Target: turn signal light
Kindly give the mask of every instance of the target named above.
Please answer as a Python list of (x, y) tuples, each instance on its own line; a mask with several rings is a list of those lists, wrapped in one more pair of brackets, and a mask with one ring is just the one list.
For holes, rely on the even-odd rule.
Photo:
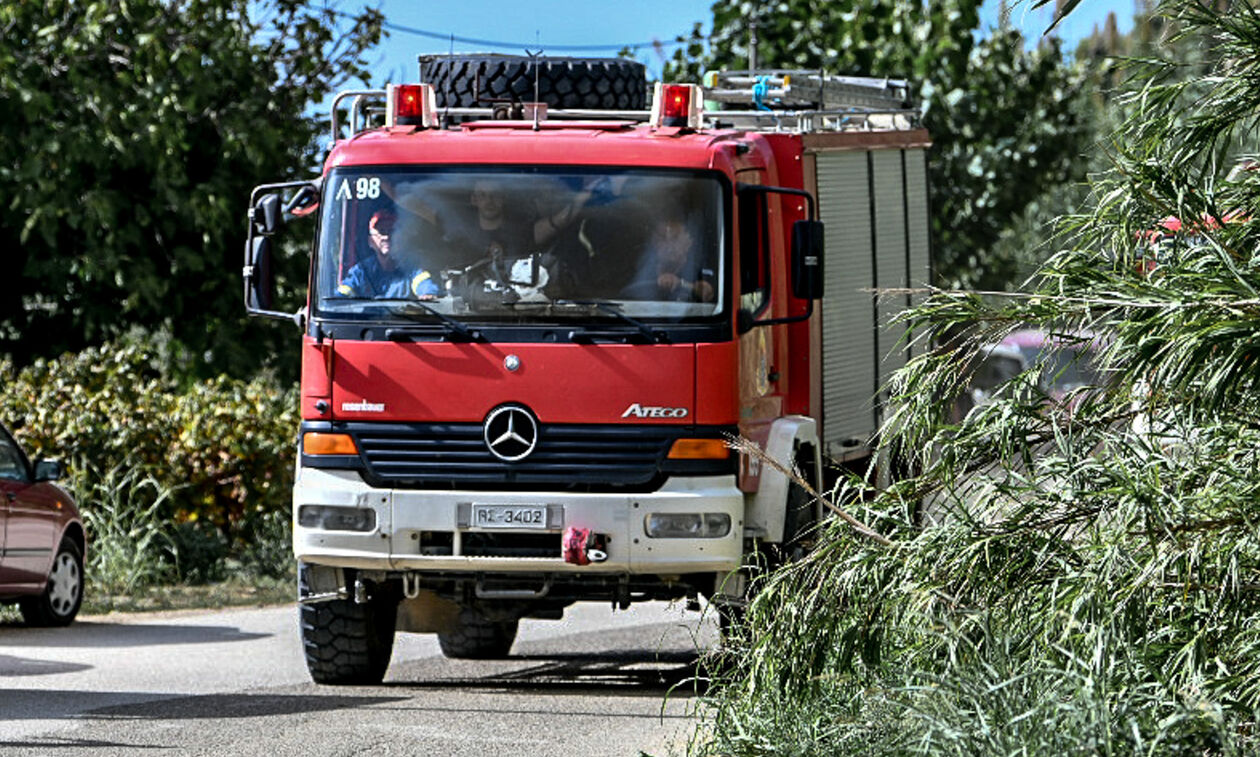
[(668, 459), (725, 459), (730, 456), (731, 450), (725, 441), (720, 439), (682, 438), (676, 440), (671, 447), (668, 454)]
[(335, 433), (308, 432), (303, 435), (303, 453), (309, 455), (357, 455), (358, 451), (353, 438), (347, 434)]
[(655, 84), (651, 121), (651, 125), (659, 127), (683, 127), (693, 129), (699, 129), (701, 125), (701, 115), (702, 93), (699, 86), (691, 84), (666, 84), (659, 82)]
[(425, 128), (438, 126), (434, 91), (431, 84), (391, 84), (386, 87), (386, 126), (417, 126)]

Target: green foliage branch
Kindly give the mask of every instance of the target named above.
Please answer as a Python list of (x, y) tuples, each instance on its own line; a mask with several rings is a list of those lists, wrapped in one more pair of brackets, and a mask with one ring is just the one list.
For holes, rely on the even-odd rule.
[[(724, 660), (731, 668), (710, 692), (710, 738), (695, 745), (698, 754), (787, 754), (1252, 754), (1260, 741), (1260, 451), (1260, 226), (1249, 211), (1260, 197), (1260, 178), (1255, 170), (1235, 170), (1226, 157), (1254, 142), (1260, 90), (1246, 84), (1260, 69), (1260, 14), (1249, 4), (1218, 5), (1176, 0), (1159, 9), (1186, 34), (1209, 45), (1217, 62), (1205, 78), (1143, 76), (1128, 96), (1131, 118), (1116, 137), (1113, 169), (1093, 182), (1094, 207), (1065, 226), (1061, 247), (1023, 294), (1002, 297), (938, 290), (907, 320), (938, 348), (912, 360), (892, 386), (898, 402), (884, 437), (919, 473), (870, 498), (860, 481), (846, 481), (837, 496), (892, 543), (884, 547), (833, 521), (813, 555), (765, 580)], [(960, 420), (950, 416), (949, 402), (966, 384), (974, 356), (1013, 330), (1030, 326), (1097, 351), (1101, 379), (1063, 400), (1043, 392), (1039, 366), (1011, 382)], [(1184, 220), (1187, 230), (1152, 250), (1149, 232), (1168, 215)]]

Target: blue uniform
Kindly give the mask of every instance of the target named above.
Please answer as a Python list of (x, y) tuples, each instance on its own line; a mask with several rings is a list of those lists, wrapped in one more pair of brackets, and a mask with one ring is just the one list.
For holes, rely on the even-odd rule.
[(346, 277), (337, 288), (338, 294), (345, 296), (366, 297), (384, 299), (404, 299), (412, 296), (416, 297), (438, 295), (440, 290), (428, 271), (417, 269), (406, 269), (397, 267), (389, 271), (382, 267), (377, 256), (372, 255), (353, 266)]

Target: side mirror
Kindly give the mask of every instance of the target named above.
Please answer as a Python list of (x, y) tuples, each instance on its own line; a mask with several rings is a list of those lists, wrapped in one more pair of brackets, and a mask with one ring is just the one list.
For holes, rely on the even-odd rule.
[(792, 233), (791, 263), (792, 267), (792, 289), (794, 297), (810, 300), (820, 299), (823, 295), (824, 280), (823, 275), (824, 225), (820, 221), (800, 220), (794, 223)]
[(64, 467), (60, 461), (52, 460), (36, 460), (34, 468), (34, 478), (36, 482), (60, 480), (64, 475)]
[(251, 217), (256, 233), (268, 236), (274, 234), (279, 230), (283, 217), (281, 211), (281, 198), (279, 194), (270, 193), (262, 196), (252, 210)]
[(272, 247), (270, 238), (259, 236), (247, 242), (246, 255), (247, 265), (245, 269), (245, 293), (247, 310), (271, 310), (273, 302), (274, 278), (272, 267)]

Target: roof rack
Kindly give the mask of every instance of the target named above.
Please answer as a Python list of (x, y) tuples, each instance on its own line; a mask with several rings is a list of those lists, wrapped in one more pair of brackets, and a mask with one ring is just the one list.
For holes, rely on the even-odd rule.
[(756, 105), (758, 110), (783, 108), (826, 111), (862, 109), (877, 111), (899, 111), (911, 109), (910, 87), (905, 80), (897, 79), (827, 75), (820, 71), (798, 70), (760, 70), (756, 71), (716, 71), (705, 73), (704, 82), (706, 100), (726, 104)]
[[(707, 128), (738, 128), (752, 131), (801, 132), (828, 131), (884, 131), (917, 128), (921, 115), (912, 100), (908, 82), (900, 79), (835, 76), (816, 71), (793, 70), (709, 72), (705, 77), (703, 120)], [(351, 98), (349, 125), (352, 134), (381, 125), (384, 114), (385, 90), (353, 90), (340, 92), (334, 99), (331, 112), (333, 142), (340, 138), (339, 109), (344, 99)], [(546, 108), (546, 120), (620, 121), (640, 122), (649, 120), (649, 110), (567, 110)], [(506, 105), (490, 108), (445, 108), (438, 111), (447, 125), (473, 119), (518, 119)]]
[(750, 71), (715, 71), (706, 73), (704, 80), (707, 122), (714, 124), (722, 123), (749, 130), (800, 131), (902, 130), (918, 127), (920, 113), (912, 100), (909, 83), (903, 79), (839, 76), (820, 71), (775, 69)]

